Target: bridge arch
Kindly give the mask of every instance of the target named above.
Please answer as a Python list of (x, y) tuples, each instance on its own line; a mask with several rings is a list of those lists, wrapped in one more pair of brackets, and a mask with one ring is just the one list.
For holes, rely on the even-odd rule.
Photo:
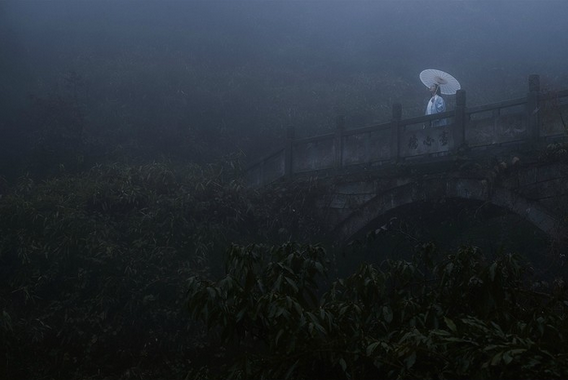
[(559, 233), (559, 222), (555, 216), (537, 202), (528, 199), (509, 189), (497, 186), (492, 186), (486, 181), (468, 178), (430, 178), (414, 181), (379, 193), (345, 218), (334, 230), (334, 236), (343, 242), (350, 241), (376, 219), (397, 208), (417, 202), (432, 201), (437, 201), (447, 198), (470, 200), (487, 202), (516, 214), (534, 225), (553, 239), (557, 238)]

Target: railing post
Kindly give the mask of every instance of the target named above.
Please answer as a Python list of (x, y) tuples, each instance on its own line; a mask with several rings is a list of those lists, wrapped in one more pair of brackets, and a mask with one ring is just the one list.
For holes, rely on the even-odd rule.
[(391, 133), (391, 160), (397, 162), (400, 157), (400, 146), (402, 131), (400, 127), (400, 122), (402, 118), (402, 107), (401, 103), (394, 103), (392, 107)]
[(529, 91), (527, 96), (526, 111), (528, 126), (529, 137), (532, 143), (537, 143), (539, 139), (540, 133), (540, 122), (539, 103), (540, 83), (540, 79), (539, 75), (534, 74), (529, 76)]
[(456, 104), (455, 111), (453, 128), (452, 132), (453, 136), (453, 144), (454, 142), (453, 150), (456, 151), (458, 150), (466, 143), (465, 138), (466, 116), (466, 91), (461, 89), (456, 92)]
[(292, 176), (293, 172), (293, 144), (295, 137), (295, 127), (291, 125), (287, 127), (286, 136), (285, 154), (284, 171), (285, 176), (288, 177)]
[(343, 134), (345, 126), (345, 119), (344, 115), (338, 115), (336, 118), (336, 125), (334, 142), (335, 160), (335, 168), (340, 169), (343, 165)]

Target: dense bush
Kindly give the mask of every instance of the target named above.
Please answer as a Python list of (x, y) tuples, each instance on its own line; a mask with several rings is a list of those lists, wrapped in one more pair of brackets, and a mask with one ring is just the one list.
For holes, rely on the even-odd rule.
[(239, 241), (243, 229), (240, 225), (249, 209), (235, 175), (228, 172), (238, 169), (228, 163), (201, 167), (192, 165), (176, 169), (164, 162), (136, 167), (118, 164), (95, 167), (84, 175), (55, 178), (38, 184), (29, 177), (21, 178), (17, 186), (0, 199), (0, 348), (3, 371), (10, 378), (69, 378), (74, 375), (117, 373), (139, 367), (173, 370), (166, 362), (177, 359), (180, 364), (186, 363), (187, 350), (195, 349), (198, 330), (189, 328), (181, 308), (186, 278), (196, 273), (209, 274), (230, 241)]
[(411, 261), (386, 261), (380, 268), (365, 264), (350, 277), (334, 281), (320, 299), (317, 295), (326, 277), (325, 251), (319, 246), (302, 246), (290, 243), (279, 247), (234, 246), (229, 254), (226, 276), (218, 281), (208, 281), (196, 276), (189, 281), (188, 306), (193, 318), (203, 320), (230, 348), (226, 366), (219, 370), (203, 368), (194, 377), (227, 378), (359, 379), (376, 378), (527, 378), (567, 378), (567, 350), (561, 343), (568, 334), (566, 289), (563, 282), (532, 282), (526, 266), (515, 255), (507, 254), (490, 260), (474, 247), (465, 247), (436, 260), (437, 250), (431, 245), (423, 245)]
[(204, 349), (205, 338), (201, 326), (189, 322), (183, 303), (188, 277), (198, 274), (211, 279), (223, 274), (223, 258), (231, 242), (247, 244), (253, 241), (283, 241), (290, 238), (303, 239), (316, 231), (317, 221), (307, 210), (308, 197), (313, 196), (316, 188), (300, 181), (292, 182), (284, 193), (256, 192), (245, 188), (242, 183), (238, 157), (230, 157), (215, 164), (202, 165), (159, 162), (138, 166), (121, 163), (98, 165), (82, 174), (61, 175), (42, 182), (27, 176), (21, 177), (13, 187), (3, 181), (0, 202), (0, 371), (11, 379), (27, 378), (46, 379), (50, 378), (167, 377), (185, 375), (192, 362), (206, 362), (215, 355)]

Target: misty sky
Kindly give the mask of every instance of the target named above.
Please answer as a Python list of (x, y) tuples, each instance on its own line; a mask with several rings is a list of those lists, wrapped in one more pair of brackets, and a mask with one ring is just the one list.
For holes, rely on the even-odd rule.
[(426, 68), (442, 69), (454, 75), (468, 92), (468, 101), (475, 104), (524, 96), (528, 74), (541, 73), (543, 85), (553, 88), (568, 88), (568, 0), (491, 0), (339, 1), (315, 0), (293, 1), (214, 1), (109, 1), (1, 0), (0, 5), (0, 70), (0, 100), (9, 110), (18, 109), (30, 93), (41, 94), (56, 90), (57, 80), (64, 72), (76, 71), (87, 80), (92, 101), (111, 98), (119, 102), (145, 92), (157, 102), (179, 102), (180, 94), (214, 94), (220, 101), (212, 101), (202, 107), (234, 107), (236, 119), (239, 109), (251, 113), (252, 94), (262, 94), (256, 104), (268, 113), (290, 112), (290, 105), (280, 105), (275, 94), (273, 102), (261, 103), (266, 97), (294, 84), (313, 91), (328, 91), (325, 86), (338, 82), (359, 83), (374, 94), (373, 103), (400, 101), (409, 109), (423, 100), (426, 91), (418, 78), (419, 71)]

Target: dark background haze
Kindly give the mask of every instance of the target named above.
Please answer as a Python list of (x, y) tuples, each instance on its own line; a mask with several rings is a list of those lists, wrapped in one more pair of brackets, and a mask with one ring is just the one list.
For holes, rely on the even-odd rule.
[[(525, 96), (528, 74), (541, 74), (543, 87), (555, 90), (568, 87), (568, 2), (551, 0), (359, 1), (93, 1), (0, 1), (0, 127), (4, 154), (12, 149), (23, 153), (33, 141), (34, 124), (28, 120), (33, 111), (30, 96), (45, 99), (59, 96), (76, 101), (81, 107), (84, 137), (105, 147), (107, 153), (113, 151), (113, 145), (134, 146), (150, 155), (172, 155), (182, 160), (207, 161), (240, 148), (251, 159), (274, 148), (281, 141), (287, 125), (296, 125), (299, 137), (331, 131), (336, 114), (346, 114), (349, 128), (389, 120), (393, 102), (402, 102), (405, 117), (420, 115), (429, 94), (417, 76), (422, 69), (437, 68), (453, 74), (466, 90), (469, 106)], [(69, 82), (69, 77), (76, 74), (81, 80)], [(447, 100), (451, 109), (454, 100), (450, 95)]]

